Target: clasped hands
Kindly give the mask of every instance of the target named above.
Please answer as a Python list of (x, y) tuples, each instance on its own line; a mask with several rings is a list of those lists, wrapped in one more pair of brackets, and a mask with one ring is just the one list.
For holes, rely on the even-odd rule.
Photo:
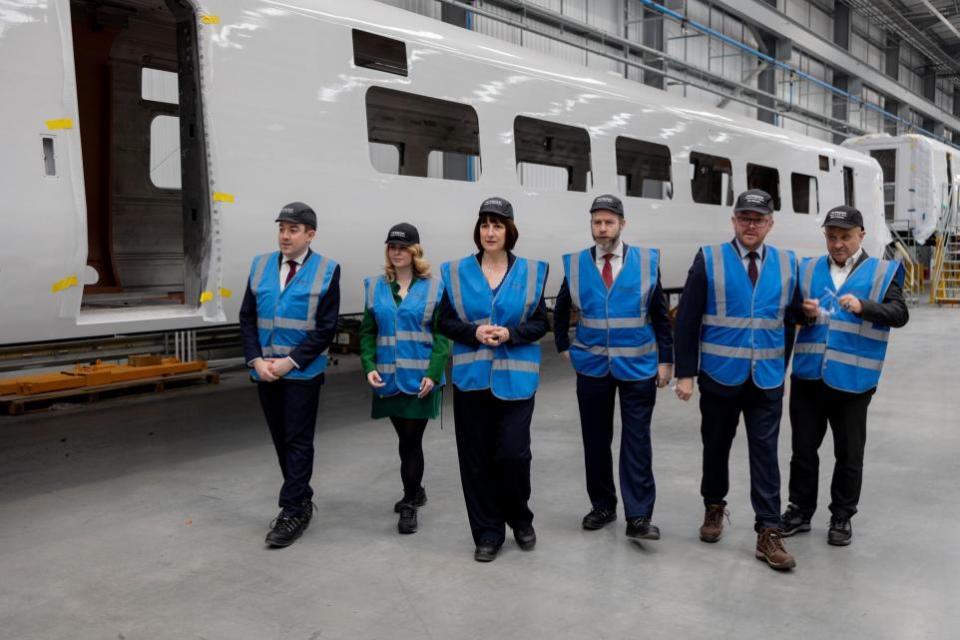
[[(422, 399), (431, 393), (435, 386), (435, 382), (431, 378), (424, 376), (421, 380), (417, 397)], [(367, 374), (367, 381), (372, 388), (377, 389), (384, 387), (385, 385), (378, 371), (374, 370)]]
[[(861, 301), (854, 295), (848, 293), (838, 298), (837, 302), (842, 308), (851, 312), (859, 316), (863, 309)], [(820, 315), (821, 310), (818, 298), (808, 298), (803, 301), (802, 308), (803, 312), (807, 317), (812, 319), (816, 318)]]
[(260, 358), (254, 361), (253, 366), (260, 380), (267, 382), (272, 382), (281, 378), (294, 369), (294, 365), (290, 358), (285, 357), (283, 358)]
[(501, 326), (485, 324), (478, 326), (475, 334), (477, 341), (486, 346), (496, 347), (509, 341), (510, 337), (509, 329)]

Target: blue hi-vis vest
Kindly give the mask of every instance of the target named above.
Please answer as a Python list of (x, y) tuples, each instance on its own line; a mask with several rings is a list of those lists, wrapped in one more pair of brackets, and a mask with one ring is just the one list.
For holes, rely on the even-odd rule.
[[(821, 314), (816, 323), (802, 328), (798, 334), (793, 356), (793, 375), (801, 379), (821, 379), (829, 386), (849, 393), (863, 393), (877, 386), (880, 377), (889, 337), (889, 327), (867, 322), (846, 309), (839, 308), (830, 315)], [(834, 287), (827, 256), (804, 259), (801, 269), (801, 289), (805, 298), (822, 298), (827, 291), (839, 298), (850, 293), (858, 298), (881, 302), (895, 277), (901, 284), (904, 277), (903, 266), (898, 262), (868, 257), (853, 270), (838, 291)]]
[[(377, 325), (376, 369), (385, 385), (374, 392), (381, 397), (393, 396), (402, 393), (415, 395), (419, 393), (421, 380), (425, 377), (430, 363), (433, 341), (432, 326), (434, 311), (441, 298), (443, 291), (442, 281), (436, 277), (414, 279), (405, 297), (398, 305), (395, 301), (391, 287), (384, 276), (364, 279), (366, 308), (374, 315)], [(442, 379), (435, 389), (444, 384), (446, 380)]]
[[(256, 256), (252, 263), (250, 274), (250, 288), (256, 299), (258, 336), (263, 356), (267, 358), (277, 358), (289, 356), (298, 345), (306, 338), (309, 331), (315, 328), (317, 311), (321, 298), (327, 293), (337, 262), (312, 252), (299, 268), (288, 285), (281, 292), (280, 283), (280, 252)], [(284, 379), (312, 379), (325, 371), (327, 364), (327, 353), (325, 352), (304, 368), (293, 368)], [(256, 371), (252, 370), (253, 379), (258, 379)]]
[[(548, 263), (517, 257), (494, 296), (475, 256), (471, 255), (441, 266), (443, 281), (449, 297), (461, 321), (479, 324), (493, 324), (503, 326), (514, 326), (526, 321), (538, 306), (545, 284)], [(541, 352), (539, 344), (510, 345), (505, 343), (494, 348), (482, 344), (476, 347), (454, 341), (452, 360), (453, 383), (459, 390), (468, 391), (490, 389), (496, 397), (506, 400), (518, 400), (532, 397), (538, 387)]]
[(766, 245), (766, 251), (755, 288), (751, 282), (733, 243), (702, 247), (708, 283), (706, 311), (703, 320), (700, 349), (700, 369), (717, 382), (729, 386), (741, 385), (750, 376), (757, 387), (767, 389), (779, 387), (783, 382), (785, 374), (785, 348), (784, 315), (796, 285), (797, 261), (793, 252)]
[(659, 264), (659, 250), (625, 246), (623, 265), (611, 288), (607, 289), (589, 249), (563, 256), (564, 271), (572, 302), (580, 313), (574, 340), (570, 348), (571, 362), (578, 373), (594, 377), (603, 377), (610, 373), (618, 380), (632, 381), (648, 379), (656, 375), (658, 362), (657, 344), (653, 330), (647, 320), (650, 300), (656, 287)]

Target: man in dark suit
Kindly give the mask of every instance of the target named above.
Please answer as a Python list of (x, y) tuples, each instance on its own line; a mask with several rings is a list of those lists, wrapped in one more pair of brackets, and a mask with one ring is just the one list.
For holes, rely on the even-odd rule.
[(728, 457), (741, 414), (744, 418), (749, 450), (752, 505), (755, 511), (756, 557), (766, 561), (773, 569), (786, 570), (795, 567), (794, 557), (785, 550), (779, 534), (780, 482), (777, 449), (785, 370), (797, 318), (802, 318), (802, 300), (797, 285), (797, 264), (792, 252), (781, 250), (763, 241), (773, 226), (773, 203), (769, 193), (754, 188), (739, 195), (732, 220), (735, 237), (731, 242), (701, 248), (689, 272), (679, 308), (675, 330), (677, 394), (684, 402), (692, 397), (694, 375), (699, 379), (703, 465), (701, 491), (706, 511), (699, 538), (708, 543), (721, 539), (728, 487)]
[(254, 257), (239, 317), (246, 360), (258, 387), (259, 397), (271, 434), (284, 480), (279, 497), (280, 513), (271, 525), (265, 543), (273, 547), (287, 547), (300, 537), (310, 522), (314, 508), (310, 483), (313, 467), (315, 429), (320, 389), (327, 364), (327, 352), (335, 334), (339, 310), (339, 266), (333, 261), (310, 250), (309, 245), (316, 233), (317, 220), (314, 211), (303, 203), (295, 202), (284, 207), (275, 221), (279, 224), (279, 251)]
[[(587, 492), (593, 509), (582, 519), (583, 529), (596, 530), (615, 520), (617, 499), (611, 454), (615, 401), (619, 392), (622, 422), (619, 473), (628, 538), (652, 540), (660, 539), (659, 528), (651, 522), (655, 498), (650, 425), (658, 387), (666, 386), (672, 376), (673, 342), (666, 300), (660, 281), (658, 249), (628, 246), (620, 240), (625, 221), (622, 202), (613, 195), (597, 196), (591, 207), (591, 230), (595, 246), (564, 257), (565, 276), (556, 302), (554, 314), (555, 341), (558, 351), (571, 361), (577, 373), (577, 393), (584, 447)], [(579, 313), (575, 340), (571, 343), (568, 333), (571, 307), (576, 307)]]
[(833, 434), (835, 463), (832, 479), (828, 544), (839, 546), (849, 545), (852, 539), (851, 517), (856, 513), (861, 489), (868, 406), (878, 384), (891, 327), (904, 327), (909, 316), (902, 292), (903, 268), (899, 263), (872, 258), (860, 247), (865, 234), (861, 212), (852, 207), (840, 206), (829, 211), (823, 224), (828, 255), (805, 260), (799, 273), (804, 300), (803, 309), (810, 322), (798, 334), (794, 355), (789, 406), (792, 429), (792, 454), (789, 489), (790, 504), (782, 517), (782, 536), (811, 531), (810, 520), (816, 508), (819, 466), (818, 451), (829, 423)]

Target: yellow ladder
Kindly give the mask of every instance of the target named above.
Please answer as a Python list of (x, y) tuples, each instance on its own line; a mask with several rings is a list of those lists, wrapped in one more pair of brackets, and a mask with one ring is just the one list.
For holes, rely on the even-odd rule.
[(930, 302), (940, 304), (960, 304), (960, 227), (960, 220), (957, 215), (958, 203), (958, 188), (948, 186), (941, 218), (938, 227), (931, 272)]

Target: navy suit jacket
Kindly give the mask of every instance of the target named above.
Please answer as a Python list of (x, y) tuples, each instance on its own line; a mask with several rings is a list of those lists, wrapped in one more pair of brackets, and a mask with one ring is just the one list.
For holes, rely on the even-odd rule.
[[(338, 264), (333, 273), (327, 291), (318, 304), (315, 328), (307, 332), (307, 336), (291, 353), (289, 357), (302, 369), (307, 367), (330, 346), (335, 335), (339, 313), (340, 295), (339, 286), (340, 268)], [(262, 356), (262, 352), (257, 329), (257, 311), (256, 298), (251, 290), (249, 277), (239, 315), (245, 361), (249, 362)], [(323, 373), (314, 380), (323, 382)], [(308, 250), (305, 260), (312, 254), (312, 250)]]
[[(735, 396), (745, 384), (753, 384), (750, 376), (742, 385), (730, 386), (721, 384), (699, 370), (700, 340), (703, 315), (706, 309), (708, 284), (702, 249), (697, 254), (688, 274), (681, 298), (675, 328), (676, 378), (682, 378), (698, 376), (698, 382), (702, 390), (721, 396)], [(806, 324), (807, 320), (802, 311), (802, 295), (799, 285), (799, 275), (796, 276), (796, 285), (784, 316), (785, 342), (785, 365), (789, 366), (797, 324)], [(769, 399), (783, 398), (783, 384), (774, 389), (764, 390)]]

